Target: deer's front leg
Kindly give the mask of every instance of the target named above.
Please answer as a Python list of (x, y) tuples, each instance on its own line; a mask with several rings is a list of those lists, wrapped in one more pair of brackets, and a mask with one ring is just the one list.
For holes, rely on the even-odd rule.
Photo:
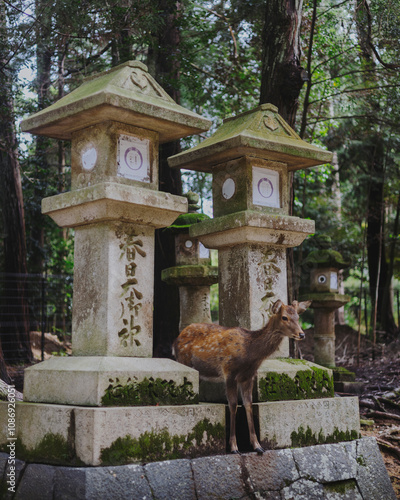
[(243, 404), (245, 408), (250, 438), (250, 442), (254, 450), (259, 454), (263, 454), (264, 450), (261, 446), (259, 442), (255, 431), (252, 404), (253, 377), (251, 379), (240, 383), (240, 387), (241, 391)]
[(230, 413), (230, 435), (229, 444), (231, 453), (239, 454), (237, 443), (236, 436), (236, 417), (238, 398), (238, 391), (237, 382), (234, 377), (228, 377), (226, 381), (226, 390), (229, 407)]

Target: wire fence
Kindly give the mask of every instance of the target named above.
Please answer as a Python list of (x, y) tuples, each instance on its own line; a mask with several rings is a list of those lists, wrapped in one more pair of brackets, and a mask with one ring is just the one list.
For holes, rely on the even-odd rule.
[[(28, 316), (30, 336), (29, 340), (32, 348), (40, 352), (40, 358), (43, 359), (46, 340), (45, 335), (49, 333), (56, 335), (60, 342), (69, 341), (71, 337), (73, 277), (69, 275), (39, 274), (29, 274), (19, 275), (7, 273), (0, 273), (0, 315), (3, 351), (7, 351), (9, 339), (14, 334), (16, 328), (20, 331), (24, 330), (26, 326), (24, 314), (19, 313), (20, 309), (16, 299), (18, 293), (24, 289), (28, 311)], [(19, 360), (7, 358), (9, 362), (16, 362)]]

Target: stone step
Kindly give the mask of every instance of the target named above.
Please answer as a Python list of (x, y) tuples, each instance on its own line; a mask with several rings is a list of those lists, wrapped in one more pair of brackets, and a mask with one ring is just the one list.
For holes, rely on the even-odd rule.
[[(305, 360), (286, 358), (280, 358), (278, 359), (268, 359), (263, 362), (258, 370), (254, 384), (253, 399), (256, 402), (311, 399), (319, 398), (333, 397), (334, 393), (332, 370)], [(201, 380), (200, 383), (199, 395), (200, 401), (226, 403), (225, 387), (224, 383), (207, 382)]]
[(122, 357), (88, 356), (76, 356), (74, 357), (55, 357), (33, 366), (25, 370), (24, 385), (24, 401), (87, 406), (119, 406), (163, 404), (171, 405), (194, 404), (198, 403), (198, 372), (195, 370), (169, 359)]

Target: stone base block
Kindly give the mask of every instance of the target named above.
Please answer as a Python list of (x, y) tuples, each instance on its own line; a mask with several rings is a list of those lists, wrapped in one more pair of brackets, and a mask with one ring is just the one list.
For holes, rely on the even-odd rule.
[(358, 438), (360, 433), (360, 423), (358, 397), (340, 397), (316, 400), (284, 401), (265, 403), (255, 403), (254, 408), (255, 419), (260, 431), (260, 443), (267, 448), (280, 448), (304, 446), (353, 440)]
[(7, 426), (7, 417), (8, 403), (0, 403), (0, 450), (10, 453), (10, 444), (14, 445), (17, 458), (33, 462), (78, 465), (116, 465), (146, 462), (176, 458), (194, 457), (225, 452), (225, 405), (201, 405), (167, 406), (94, 408), (34, 403), (16, 403), (16, 430), (12, 437), (17, 439), (10, 441)]
[(92, 500), (102, 499), (113, 500), (141, 500), (145, 498), (191, 500), (230, 499), (235, 498), (248, 499), (261, 498), (265, 499), (350, 500), (395, 500), (396, 496), (375, 439), (368, 437), (350, 443), (330, 444), (299, 449), (269, 451), (260, 456), (253, 453), (240, 456), (232, 455), (206, 457), (150, 463), (146, 465), (132, 465), (104, 467), (61, 467), (17, 461), (16, 472), (9, 481), (8, 455), (0, 453), (0, 491), (6, 491), (3, 499), (14, 498), (19, 500), (28, 499), (50, 500), (57, 499)]
[(364, 391), (365, 384), (364, 382), (335, 382), (334, 384), (336, 392), (341, 393), (356, 394), (360, 394)]
[(169, 359), (121, 357), (80, 356), (66, 358), (60, 357), (55, 357), (33, 366), (25, 370), (24, 389), (24, 401), (89, 406), (110, 406), (153, 405), (157, 404), (172, 405), (192, 404), (198, 402), (198, 372), (195, 370)]
[[(254, 383), (253, 400), (257, 402), (289, 400), (297, 400), (332, 397), (334, 393), (332, 370), (308, 361), (295, 359), (282, 358), (280, 359), (269, 359), (264, 361), (259, 369)], [(199, 397), (200, 401), (217, 402), (226, 402), (225, 387), (224, 383), (219, 383), (200, 381)]]

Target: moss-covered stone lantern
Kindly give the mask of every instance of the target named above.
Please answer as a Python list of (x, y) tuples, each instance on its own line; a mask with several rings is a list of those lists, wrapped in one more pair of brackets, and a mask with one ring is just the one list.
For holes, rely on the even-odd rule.
[(189, 213), (180, 215), (166, 231), (172, 231), (175, 235), (175, 254), (176, 266), (168, 268), (162, 271), (162, 278), (167, 284), (179, 286), (180, 306), (180, 320), (179, 327), (180, 331), (191, 323), (211, 322), (210, 301), (210, 286), (218, 282), (218, 268), (211, 265), (210, 251), (196, 238), (189, 236), (189, 229), (194, 224), (210, 218), (206, 215), (197, 213), (199, 197), (196, 193), (188, 192), (187, 196), (189, 204)]
[[(214, 218), (192, 226), (188, 234), (199, 239), (206, 247), (219, 249), (219, 315), (221, 324), (227, 326), (240, 326), (253, 330), (259, 329), (267, 322), (271, 304), (278, 299), (287, 302), (286, 248), (299, 245), (306, 236), (314, 232), (314, 221), (289, 216), (289, 189), (288, 174), (292, 171), (313, 166), (330, 161), (331, 153), (303, 141), (280, 116), (276, 107), (270, 104), (264, 104), (255, 109), (225, 120), (223, 124), (212, 136), (193, 148), (169, 158), (169, 166), (212, 173)], [(288, 343), (284, 342), (281, 354), (288, 355)]]
[[(72, 190), (43, 200), (41, 209), (61, 226), (75, 228), (75, 241), (72, 340), (72, 357), (50, 359), (27, 369), (24, 381), (24, 406), (20, 411), (18, 441), (31, 457), (36, 449), (39, 462), (47, 459), (42, 443), (53, 436), (67, 448), (60, 447), (60, 463), (68, 462), (70, 456), (87, 465), (98, 465), (104, 463), (106, 453), (128, 453), (119, 443), (146, 440), (148, 435), (183, 436), (196, 455), (196, 447), (191, 437), (206, 416), (211, 425), (224, 426), (224, 407), (205, 408), (198, 406), (198, 372), (172, 360), (153, 358), (154, 229), (169, 226), (179, 215), (187, 212), (187, 198), (158, 191), (158, 158), (159, 144), (207, 130), (211, 122), (175, 103), (149, 73), (145, 65), (136, 61), (130, 61), (87, 80), (78, 88), (51, 106), (25, 120), (20, 127), (26, 132), (71, 141)], [(224, 439), (222, 435), (213, 446), (218, 453), (224, 449)], [(136, 461), (135, 456), (127, 454), (123, 460)], [(204, 443), (207, 448), (213, 439), (209, 434)], [(160, 445), (160, 459), (168, 447)]]
[(346, 304), (350, 300), (349, 296), (339, 293), (339, 282), (338, 278), (340, 270), (349, 267), (350, 263), (344, 260), (341, 254), (334, 250), (329, 248), (331, 241), (329, 237), (323, 235), (318, 237), (318, 242), (320, 249), (312, 251), (303, 262), (303, 268), (310, 272), (310, 292), (304, 296), (304, 300), (312, 300), (311, 306), (314, 310), (314, 362), (331, 368), (335, 367), (335, 310)]

